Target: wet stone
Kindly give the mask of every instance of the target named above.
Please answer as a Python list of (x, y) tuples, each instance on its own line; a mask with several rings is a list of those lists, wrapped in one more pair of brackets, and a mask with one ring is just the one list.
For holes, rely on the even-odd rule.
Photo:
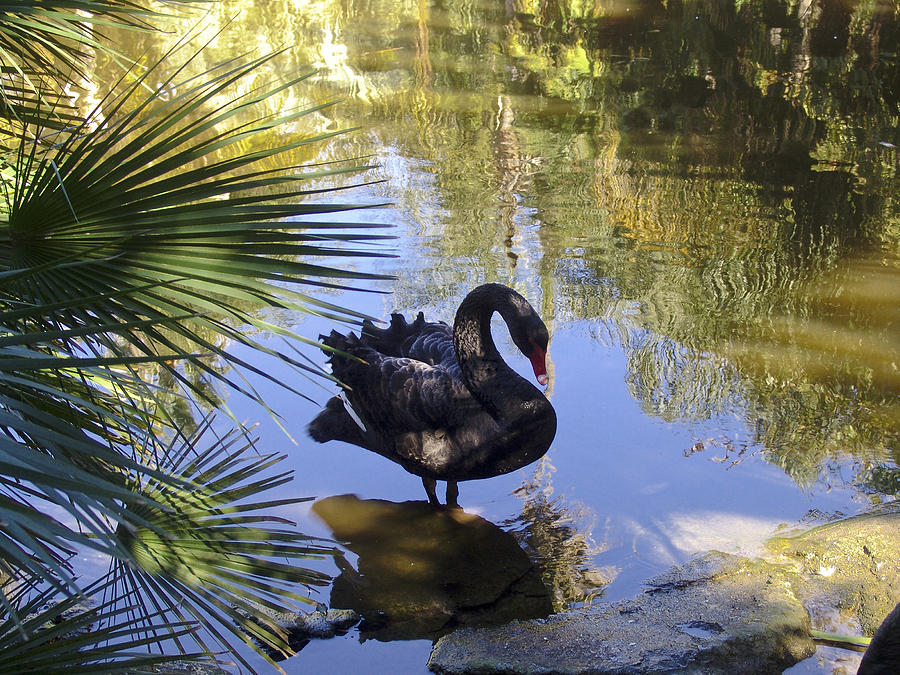
[(461, 630), (438, 640), (428, 665), (435, 673), (558, 673), (562, 675), (594, 673), (636, 674), (641, 673), (778, 673), (816, 651), (809, 634), (809, 615), (792, 591), (787, 567), (716, 552), (711, 552), (648, 581), (646, 591), (631, 599), (615, 603), (602, 603), (585, 610), (555, 615), (543, 620), (521, 621), (497, 628)]
[[(238, 610), (247, 618), (258, 623), (263, 615), (286, 632), (289, 646), (297, 653), (312, 639), (325, 639), (344, 634), (361, 620), (359, 614), (352, 610), (342, 609), (328, 609), (323, 606), (313, 612), (276, 612), (260, 605), (256, 605), (257, 615), (251, 614), (243, 610)], [(282, 660), (286, 655), (261, 643), (257, 643), (275, 660)]]
[(816, 527), (796, 535), (775, 537), (767, 543), (769, 550), (794, 566), (797, 572), (795, 592), (812, 616), (813, 628), (829, 632), (846, 633), (852, 631), (871, 636), (900, 599), (900, 502), (893, 502), (869, 512)]

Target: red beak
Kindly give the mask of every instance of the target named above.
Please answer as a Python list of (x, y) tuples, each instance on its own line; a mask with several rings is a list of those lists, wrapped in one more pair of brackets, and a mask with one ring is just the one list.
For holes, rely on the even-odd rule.
[(529, 357), (533, 368), (534, 374), (537, 380), (542, 386), (546, 386), (549, 382), (549, 378), (547, 374), (545, 361), (546, 353), (541, 347), (533, 343), (533, 350)]

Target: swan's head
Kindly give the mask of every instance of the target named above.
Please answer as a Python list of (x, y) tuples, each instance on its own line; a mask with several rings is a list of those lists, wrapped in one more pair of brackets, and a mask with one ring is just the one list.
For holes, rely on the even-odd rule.
[(546, 364), (546, 357), (549, 340), (549, 333), (544, 323), (530, 305), (528, 305), (529, 312), (524, 315), (518, 324), (510, 327), (511, 335), (515, 344), (530, 361), (537, 381), (541, 386), (546, 386), (549, 381)]
[(529, 302), (513, 289), (500, 284), (488, 283), (480, 286), (469, 293), (460, 307), (455, 324), (455, 341), (460, 333), (468, 330), (460, 320), (461, 315), (466, 320), (479, 325), (482, 339), (486, 339), (493, 346), (490, 336), (490, 315), (495, 311), (499, 312), (506, 323), (513, 341), (519, 349), (531, 362), (536, 379), (544, 387), (549, 381), (546, 364), (546, 357), (549, 340), (549, 333), (543, 321)]

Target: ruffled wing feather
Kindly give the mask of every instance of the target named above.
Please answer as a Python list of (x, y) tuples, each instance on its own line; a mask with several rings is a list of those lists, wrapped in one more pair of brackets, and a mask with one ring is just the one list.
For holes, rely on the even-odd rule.
[(346, 395), (353, 408), (367, 426), (386, 436), (458, 426), (477, 406), (464, 384), (443, 365), (445, 357), (439, 341), (433, 338), (420, 341), (411, 349), (403, 349), (408, 353), (418, 353), (421, 357), (440, 356), (442, 360), (435, 365), (407, 356), (392, 356), (383, 354), (353, 335), (346, 336), (334, 332), (323, 339), (323, 343), (352, 357), (335, 354), (331, 356), (332, 372), (347, 388)]

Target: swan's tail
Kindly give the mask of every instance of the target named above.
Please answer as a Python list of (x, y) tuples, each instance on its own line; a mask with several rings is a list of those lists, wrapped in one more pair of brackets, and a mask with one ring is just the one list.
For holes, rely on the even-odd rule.
[[(343, 334), (333, 330), (329, 335), (320, 335), (319, 340), (322, 344), (334, 350), (350, 354), (354, 353), (354, 349), (362, 344), (357, 336), (353, 333)], [(333, 362), (334, 353), (328, 350), (325, 351), (329, 354), (329, 360)]]
[(426, 324), (423, 313), (419, 312), (415, 320), (411, 324), (400, 314), (392, 314), (390, 324), (387, 328), (378, 328), (369, 320), (364, 320), (361, 335), (361, 342), (366, 345), (387, 356), (403, 356), (406, 344), (420, 334)]
[(358, 423), (350, 416), (341, 398), (336, 396), (330, 399), (323, 410), (309, 423), (307, 430), (309, 435), (313, 440), (322, 443), (332, 440), (338, 440), (357, 445), (363, 445), (364, 441)]
[(325, 350), (328, 354), (328, 360), (333, 375), (346, 386), (355, 387), (365, 380), (368, 374), (369, 366), (380, 357), (372, 348), (364, 343), (356, 334), (350, 333), (345, 335), (333, 330), (328, 336), (320, 335), (320, 342), (330, 349)]
[[(328, 400), (324, 408), (310, 423), (307, 430), (313, 440), (323, 443), (330, 440), (340, 440), (356, 444), (361, 444), (364, 425), (357, 414), (352, 409), (341, 394)], [(329, 335), (319, 335), (320, 342), (331, 349), (326, 350), (333, 374), (340, 379), (345, 379), (348, 374), (347, 369), (359, 364), (358, 352), (370, 351), (355, 334), (351, 333), (345, 335), (333, 330)], [(357, 359), (348, 359), (345, 355), (349, 355)]]

